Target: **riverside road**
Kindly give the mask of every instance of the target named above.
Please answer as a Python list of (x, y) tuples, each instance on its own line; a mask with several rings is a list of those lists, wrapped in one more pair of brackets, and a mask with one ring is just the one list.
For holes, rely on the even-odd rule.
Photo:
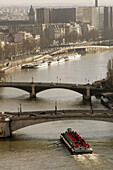
[(36, 114), (35, 112), (35, 114), (31, 112), (29, 114), (28, 112), (25, 114), (21, 112), (9, 114), (10, 113), (1, 114), (0, 121), (0, 137), (2, 138), (9, 137), (13, 134), (11, 133), (19, 129), (32, 125), (37, 124), (54, 121), (71, 120), (93, 120), (100, 121), (113, 122), (113, 114), (111, 114), (108, 110), (107, 113), (99, 110), (99, 113), (94, 113), (94, 111), (92, 115), (90, 112), (75, 113), (75, 111), (55, 112), (55, 113), (52, 111), (48, 111), (50, 112), (40, 112)]

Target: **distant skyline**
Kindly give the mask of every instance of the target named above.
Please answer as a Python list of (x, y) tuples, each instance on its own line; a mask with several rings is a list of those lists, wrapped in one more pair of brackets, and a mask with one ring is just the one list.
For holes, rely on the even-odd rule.
[[(38, 6), (38, 5), (41, 6), (39, 5), (46, 6), (56, 4), (61, 4), (65, 6), (68, 6), (66, 5), (70, 4), (74, 6), (94, 6), (95, 4), (95, 0), (85, 0), (85, 2), (82, 0), (61, 0), (63, 1), (59, 0), (42, 0), (44, 1), (40, 0), (4, 0), (0, 2), (0, 6), (13, 6), (11, 5), (16, 6), (31, 6), (29, 5)], [(99, 7), (100, 6), (113, 6), (113, 0), (98, 0)]]

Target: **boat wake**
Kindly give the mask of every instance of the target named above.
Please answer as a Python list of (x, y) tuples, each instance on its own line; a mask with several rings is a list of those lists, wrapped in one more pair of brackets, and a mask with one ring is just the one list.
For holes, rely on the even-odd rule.
[(83, 167), (83, 169), (88, 169), (86, 170), (92, 169), (92, 170), (102, 166), (102, 162), (100, 158), (99, 159), (98, 155), (93, 153), (94, 154), (90, 154), (76, 155), (72, 155), (75, 160), (77, 164), (79, 164), (80, 167)]

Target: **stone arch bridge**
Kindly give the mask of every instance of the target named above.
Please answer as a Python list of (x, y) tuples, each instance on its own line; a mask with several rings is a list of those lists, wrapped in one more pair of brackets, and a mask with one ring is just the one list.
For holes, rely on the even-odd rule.
[[(72, 83), (74, 84), (64, 83), (52, 83), (54, 82), (49, 83), (37, 82), (38, 83), (32, 82), (0, 82), (0, 87), (6, 87), (17, 88), (25, 91), (29, 93), (31, 98), (35, 98), (37, 93), (41, 92), (45, 90), (56, 88), (59, 88), (71, 90), (79, 93), (83, 95), (83, 99), (90, 100), (91, 98), (91, 96), (97, 95), (103, 93), (103, 92), (107, 92), (109, 90), (110, 93), (110, 90), (106, 88), (98, 87), (88, 84), (76, 84)], [(112, 92), (112, 89), (111, 90)]]
[(55, 121), (72, 120), (93, 120), (100, 121), (113, 122), (113, 114), (111, 113), (106, 113), (106, 114), (99, 111), (99, 113), (97, 113), (91, 114), (87, 112), (86, 114), (80, 113), (75, 113), (70, 111), (70, 113), (66, 113), (62, 115), (58, 114), (53, 114), (49, 113), (42, 115), (38, 114), (36, 115), (31, 117), (29, 114), (19, 116), (19, 118), (16, 114), (14, 117), (8, 119), (8, 118), (3, 119), (3, 117), (0, 121), (0, 138), (11, 137), (13, 132), (22, 128), (36, 124), (37, 124), (48, 122)]

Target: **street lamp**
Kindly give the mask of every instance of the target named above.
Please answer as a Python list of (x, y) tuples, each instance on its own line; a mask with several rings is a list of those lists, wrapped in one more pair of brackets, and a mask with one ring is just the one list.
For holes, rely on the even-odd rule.
[(32, 84), (33, 82), (33, 76), (32, 78)]
[(20, 114), (22, 111), (21, 102), (20, 105)]
[(19, 109), (18, 107), (18, 118), (20, 116)]
[(57, 79), (57, 85), (58, 83), (58, 76), (56, 77)]
[(113, 74), (112, 71), (113, 73), (113, 68), (112, 57), (111, 58), (111, 86), (113, 83), (113, 76), (112, 78)]
[(12, 81), (12, 76), (10, 76), (10, 84)]
[(87, 83), (87, 78), (85, 78), (85, 83)]
[(57, 113), (57, 102), (55, 102), (55, 116)]

